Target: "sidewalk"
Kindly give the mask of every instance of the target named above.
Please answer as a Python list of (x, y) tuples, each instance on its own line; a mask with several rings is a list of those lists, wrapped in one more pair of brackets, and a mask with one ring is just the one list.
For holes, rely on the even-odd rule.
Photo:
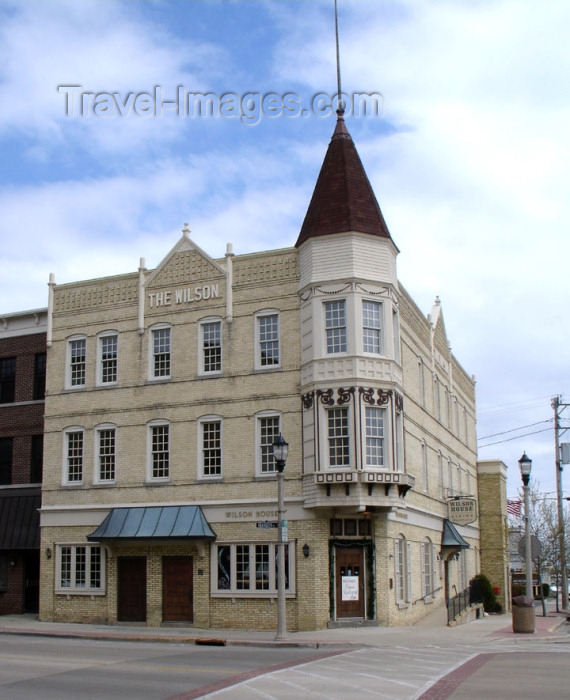
[(453, 627), (425, 624), (409, 627), (348, 627), (305, 632), (291, 632), (286, 639), (276, 641), (274, 631), (238, 630), (208, 630), (185, 626), (164, 626), (158, 628), (128, 624), (114, 626), (70, 623), (40, 622), (35, 614), (0, 616), (0, 634), (37, 635), (41, 636), (92, 639), (109, 639), (129, 641), (164, 642), (215, 645), (252, 645), (297, 646), (317, 648), (330, 647), (379, 647), (403, 644), (418, 646), (429, 644), (465, 644), (489, 641), (496, 638), (509, 639), (519, 642), (567, 636), (567, 614), (554, 612), (554, 604), (549, 604), (548, 614), (543, 618), (541, 606), (535, 606), (535, 620), (536, 630), (534, 634), (513, 633), (512, 628), (511, 614), (491, 615), (475, 621)]

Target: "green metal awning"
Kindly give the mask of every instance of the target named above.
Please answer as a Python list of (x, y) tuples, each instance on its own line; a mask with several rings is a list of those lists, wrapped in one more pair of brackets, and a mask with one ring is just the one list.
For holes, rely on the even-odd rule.
[(444, 519), (441, 547), (450, 547), (456, 549), (465, 549), (470, 548), (469, 544), (459, 533), (455, 526), (448, 519)]
[(169, 539), (216, 540), (216, 535), (211, 528), (199, 506), (154, 506), (152, 507), (125, 507), (112, 509), (97, 529), (86, 538), (91, 541), (112, 540), (164, 540)]

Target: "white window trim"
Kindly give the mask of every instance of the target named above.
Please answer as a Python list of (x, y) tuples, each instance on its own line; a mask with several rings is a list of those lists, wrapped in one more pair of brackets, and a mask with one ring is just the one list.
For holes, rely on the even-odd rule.
[[(168, 483), (171, 481), (172, 465), (172, 436), (171, 425), (169, 421), (157, 419), (152, 421), (147, 424), (147, 483), (155, 484), (160, 483)], [(152, 473), (153, 466), (152, 463), (152, 429), (161, 426), (168, 426), (169, 450), (168, 448), (169, 464), (169, 473), (167, 477), (154, 477)]]
[(404, 472), (404, 419), (403, 412), (394, 411), (393, 418), (394, 423), (393, 427), (394, 443), (393, 448), (394, 470), (398, 472)]
[[(347, 355), (349, 350), (349, 304), (347, 299), (343, 297), (338, 299), (331, 299), (323, 300), (321, 306), (323, 337), (323, 356), (330, 358), (342, 357)], [(328, 348), (327, 333), (328, 328), (327, 327), (326, 308), (327, 304), (336, 302), (337, 303), (344, 302), (344, 324), (344, 337), (346, 349), (344, 351), (334, 352), (329, 352)]]
[(419, 391), (419, 398), (421, 407), (425, 409), (425, 386), (424, 367), (424, 363), (422, 358), (418, 356), (418, 369)]
[[(65, 379), (65, 389), (70, 390), (81, 390), (85, 388), (87, 383), (87, 370), (88, 348), (87, 336), (83, 334), (79, 334), (71, 336), (66, 339), (66, 356)], [(81, 340), (85, 342), (85, 380), (83, 384), (78, 384), (72, 385), (71, 368), (71, 345), (73, 342)]]
[[(254, 326), (255, 357), (254, 366), (255, 370), (266, 371), (276, 370), (281, 368), (282, 360), (281, 325), (280, 312), (276, 309), (266, 309), (255, 313)], [(263, 365), (261, 359), (260, 319), (268, 316), (277, 316), (278, 344), (278, 363), (269, 365)]]
[[(201, 319), (198, 323), (198, 375), (206, 377), (217, 376), (222, 375), (224, 364), (223, 329), (222, 317), (209, 317)], [(219, 323), (220, 327), (220, 370), (206, 371), (204, 367), (204, 353), (203, 330), (204, 326), (213, 323)]]
[(401, 365), (401, 354), (400, 331), (399, 312), (396, 307), (392, 307), (392, 327), (393, 343), (394, 361)]
[(255, 414), (255, 473), (257, 477), (268, 478), (274, 478), (276, 474), (276, 469), (266, 472), (262, 472), (261, 443), (261, 419), (266, 418), (279, 418), (279, 431), (282, 432), (282, 418), (280, 412), (273, 410), (266, 410)]
[[(360, 305), (360, 321), (362, 349), (363, 355), (371, 357), (386, 357), (386, 320), (385, 316), (386, 312), (386, 304), (383, 302), (376, 299), (362, 298)], [(364, 302), (375, 304), (380, 307), (379, 315), (380, 315), (379, 342), (380, 349), (378, 353), (364, 350)]]
[[(266, 590), (255, 590), (255, 576), (253, 570), (250, 574), (251, 589), (245, 590), (235, 588), (225, 589), (218, 589), (218, 564), (217, 555), (218, 547), (229, 546), (234, 550), (237, 545), (250, 546), (250, 563), (254, 559), (255, 545), (269, 545), (269, 562), (274, 561), (277, 554), (277, 544), (274, 540), (270, 542), (262, 540), (260, 541), (217, 542), (211, 546), (211, 578), (210, 593), (211, 597), (226, 598), (266, 598), (275, 599), (277, 595), (277, 578), (274, 566), (270, 566), (270, 588)], [(288, 548), (289, 578), (289, 588), (285, 591), (286, 598), (294, 598), (296, 594), (296, 562), (294, 541), (289, 541), (283, 545)], [(232, 553), (231, 560), (231, 580), (235, 585), (236, 575), (236, 556)]]
[[(118, 331), (110, 330), (100, 333), (97, 337), (97, 374), (96, 378), (97, 386), (107, 387), (116, 385), (118, 381), (119, 344), (119, 336)], [(116, 369), (117, 377), (114, 381), (103, 382), (103, 363), (102, 350), (103, 338), (116, 337), (117, 341), (117, 354), (116, 361), (117, 365)]]
[[(350, 471), (353, 463), (354, 451), (353, 417), (351, 405), (337, 405), (329, 407), (323, 407), (324, 413), (324, 418), (321, 422), (321, 439), (320, 443), (323, 447), (324, 451), (321, 462), (328, 470), (336, 472), (341, 471)], [(337, 409), (347, 410), (348, 438), (348, 465), (331, 465), (330, 460), (329, 431), (328, 433), (329, 417), (329, 411)]]
[[(366, 406), (363, 415), (364, 419), (363, 432), (364, 441), (363, 442), (363, 462), (365, 470), (389, 471), (391, 460), (391, 421), (390, 412), (386, 406)], [(379, 410), (383, 412), (383, 465), (369, 465), (367, 461), (367, 447), (366, 443), (368, 435), (366, 421), (367, 414), (370, 409)], [(350, 434), (349, 436), (349, 452), (350, 450)], [(349, 430), (350, 433), (350, 425)]]
[[(166, 323), (159, 323), (161, 324), (156, 324), (149, 328), (148, 341), (149, 345), (148, 350), (148, 381), (155, 382), (167, 381), (171, 379), (172, 375), (173, 353), (173, 335), (171, 325)], [(170, 370), (168, 375), (155, 376), (154, 371), (155, 359), (154, 348), (154, 331), (165, 330), (166, 329), (170, 330), (169, 370)]]
[[(198, 429), (197, 452), (198, 475), (198, 479), (206, 481), (220, 481), (223, 477), (223, 418), (219, 415), (207, 415), (199, 418), (197, 422)], [(205, 475), (204, 470), (203, 431), (203, 424), (212, 422), (216, 422), (220, 424), (220, 447), (221, 453), (220, 474), (216, 475)]]
[[(117, 458), (118, 438), (117, 425), (109, 423), (97, 425), (94, 430), (94, 457), (93, 461), (94, 467), (93, 484), (112, 485), (116, 483), (117, 469)], [(101, 479), (100, 454), (100, 432), (104, 430), (115, 430), (115, 477), (112, 479)]]
[[(396, 603), (399, 608), (408, 608), (411, 601), (411, 569), (410, 544), (403, 535), (399, 535), (394, 541), (394, 587)], [(399, 562), (400, 548), (402, 551), (402, 572), (400, 572)]]
[[(104, 546), (98, 543), (74, 542), (71, 543), (65, 542), (55, 544), (55, 594), (74, 595), (106, 595), (106, 554)], [(63, 547), (71, 547), (74, 554), (76, 547), (85, 547), (88, 552), (94, 548), (99, 548), (101, 565), (100, 575), (101, 585), (98, 589), (89, 586), (81, 587), (77, 587), (73, 585), (66, 587), (61, 587), (61, 551)], [(89, 579), (89, 569), (90, 555), (87, 556), (86, 575)], [(75, 556), (73, 556), (72, 569), (72, 578), (75, 579)]]
[[(62, 457), (62, 485), (77, 486), (83, 485), (85, 478), (86, 469), (85, 458), (86, 452), (85, 429), (80, 426), (72, 426), (65, 428), (62, 432), (63, 436)], [(68, 447), (68, 436), (72, 433), (80, 433), (83, 435), (82, 456), (82, 476), (81, 480), (69, 480)]]
[(428, 494), (429, 488), (429, 479), (428, 448), (426, 442), (422, 441), (421, 445), (422, 467), (423, 492)]
[[(435, 569), (434, 546), (429, 538), (425, 538), (420, 544), (421, 572), (421, 588), (423, 601), (430, 604), (436, 598), (435, 587)], [(426, 571), (426, 559), (428, 567)]]
[(439, 496), (440, 500), (443, 500), (445, 496), (445, 486), (444, 465), (443, 461), (444, 459), (440, 450), (438, 453), (438, 486)]

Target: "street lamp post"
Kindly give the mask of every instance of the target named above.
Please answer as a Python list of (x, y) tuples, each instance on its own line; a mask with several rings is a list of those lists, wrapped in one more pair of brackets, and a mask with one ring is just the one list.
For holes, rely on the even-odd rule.
[(533, 598), (532, 585), (532, 568), (531, 545), (530, 515), (529, 504), (529, 484), (532, 465), (532, 461), (524, 452), (519, 461), (520, 472), (522, 477), (524, 498), (525, 544), (525, 595), (530, 598)]
[(278, 596), (277, 615), (277, 629), (276, 640), (281, 640), (287, 637), (286, 625), (285, 576), (285, 557), (283, 532), (284, 516), (283, 475), (288, 452), (288, 444), (283, 438), (281, 433), (272, 445), (277, 474), (278, 494), (278, 534), (277, 557), (277, 572), (278, 576), (277, 587)]

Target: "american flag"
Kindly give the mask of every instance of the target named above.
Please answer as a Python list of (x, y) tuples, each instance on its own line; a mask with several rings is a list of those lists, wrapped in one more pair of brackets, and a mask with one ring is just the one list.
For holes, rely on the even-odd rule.
[(507, 499), (507, 510), (508, 514), (519, 517), (521, 516), (521, 500), (513, 500)]

